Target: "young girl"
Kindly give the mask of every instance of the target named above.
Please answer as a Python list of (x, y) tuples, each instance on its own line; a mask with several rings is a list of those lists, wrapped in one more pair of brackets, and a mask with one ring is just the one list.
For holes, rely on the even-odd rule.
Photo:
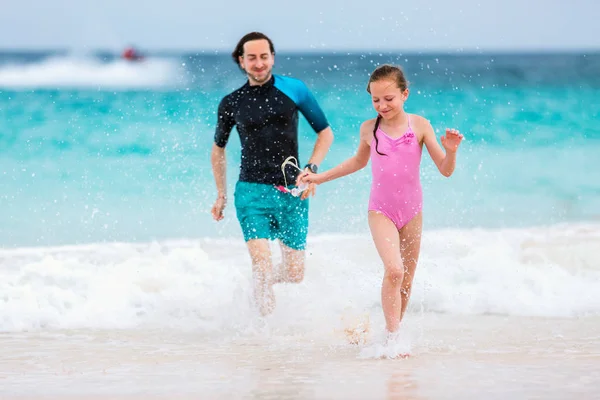
[(303, 182), (319, 184), (345, 176), (364, 168), (371, 158), (372, 181), (368, 211), (368, 222), (374, 243), (385, 267), (381, 295), (382, 306), (389, 336), (395, 336), (407, 306), (420, 250), (422, 226), (422, 192), (420, 180), (420, 164), (423, 143), (427, 148), (428, 152), (442, 175), (449, 177), (454, 172), (457, 150), (464, 136), (457, 131), (449, 128), (441, 139), (445, 154), (438, 143), (430, 122), (421, 116), (406, 113), (403, 108), (409, 92), (403, 71), (398, 67), (390, 65), (381, 65), (371, 74), (366, 91), (371, 94), (373, 106), (378, 114), (376, 118), (365, 121), (360, 127), (360, 143), (356, 154), (332, 169), (318, 174), (307, 173), (301, 178)]

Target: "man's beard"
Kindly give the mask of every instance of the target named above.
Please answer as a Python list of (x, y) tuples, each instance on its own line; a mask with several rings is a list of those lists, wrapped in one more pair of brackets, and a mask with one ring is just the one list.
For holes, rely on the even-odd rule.
[(263, 83), (267, 81), (270, 77), (271, 76), (271, 72), (270, 70), (266, 70), (261, 73), (265, 74), (260, 77), (256, 74), (254, 73), (250, 73), (248, 74), (250, 78), (254, 81), (258, 83)]

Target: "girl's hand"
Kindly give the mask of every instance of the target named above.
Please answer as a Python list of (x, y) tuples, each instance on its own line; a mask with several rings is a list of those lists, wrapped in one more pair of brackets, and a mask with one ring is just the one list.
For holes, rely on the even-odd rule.
[(443, 147), (445, 148), (446, 152), (456, 152), (460, 144), (464, 137), (458, 130), (454, 129), (446, 129), (446, 135), (441, 136), (441, 142)]
[(320, 184), (323, 182), (322, 175), (320, 174), (315, 174), (311, 172), (307, 171), (305, 171), (300, 177), (301, 182), (311, 184)]

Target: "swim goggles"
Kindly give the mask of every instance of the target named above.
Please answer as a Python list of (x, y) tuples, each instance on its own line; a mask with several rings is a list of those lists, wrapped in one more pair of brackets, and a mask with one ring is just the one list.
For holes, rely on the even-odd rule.
[(298, 165), (296, 158), (292, 156), (290, 156), (282, 163), (281, 168), (282, 173), (284, 178), (285, 186), (276, 186), (277, 189), (285, 193), (290, 193), (292, 196), (297, 197), (304, 191), (308, 189), (308, 184), (304, 183), (297, 187), (290, 189), (288, 187), (285, 171), (285, 166), (290, 165), (295, 168), (301, 172), (304, 172)]

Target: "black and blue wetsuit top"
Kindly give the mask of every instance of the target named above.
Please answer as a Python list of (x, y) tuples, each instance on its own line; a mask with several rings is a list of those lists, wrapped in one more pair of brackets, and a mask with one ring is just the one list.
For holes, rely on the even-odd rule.
[[(218, 119), (214, 140), (217, 146), (226, 147), (232, 128), (236, 125), (240, 138), (242, 151), (239, 181), (278, 185), (284, 185), (284, 178), (280, 166), (290, 155), (298, 159), (298, 125), (299, 121), (298, 110), (302, 113), (316, 133), (330, 126), (315, 98), (303, 82), (294, 78), (273, 75), (270, 80), (262, 85), (252, 86), (248, 83), (223, 98), (218, 109)], [(285, 167), (287, 185), (294, 184), (298, 172), (295, 168)]]

